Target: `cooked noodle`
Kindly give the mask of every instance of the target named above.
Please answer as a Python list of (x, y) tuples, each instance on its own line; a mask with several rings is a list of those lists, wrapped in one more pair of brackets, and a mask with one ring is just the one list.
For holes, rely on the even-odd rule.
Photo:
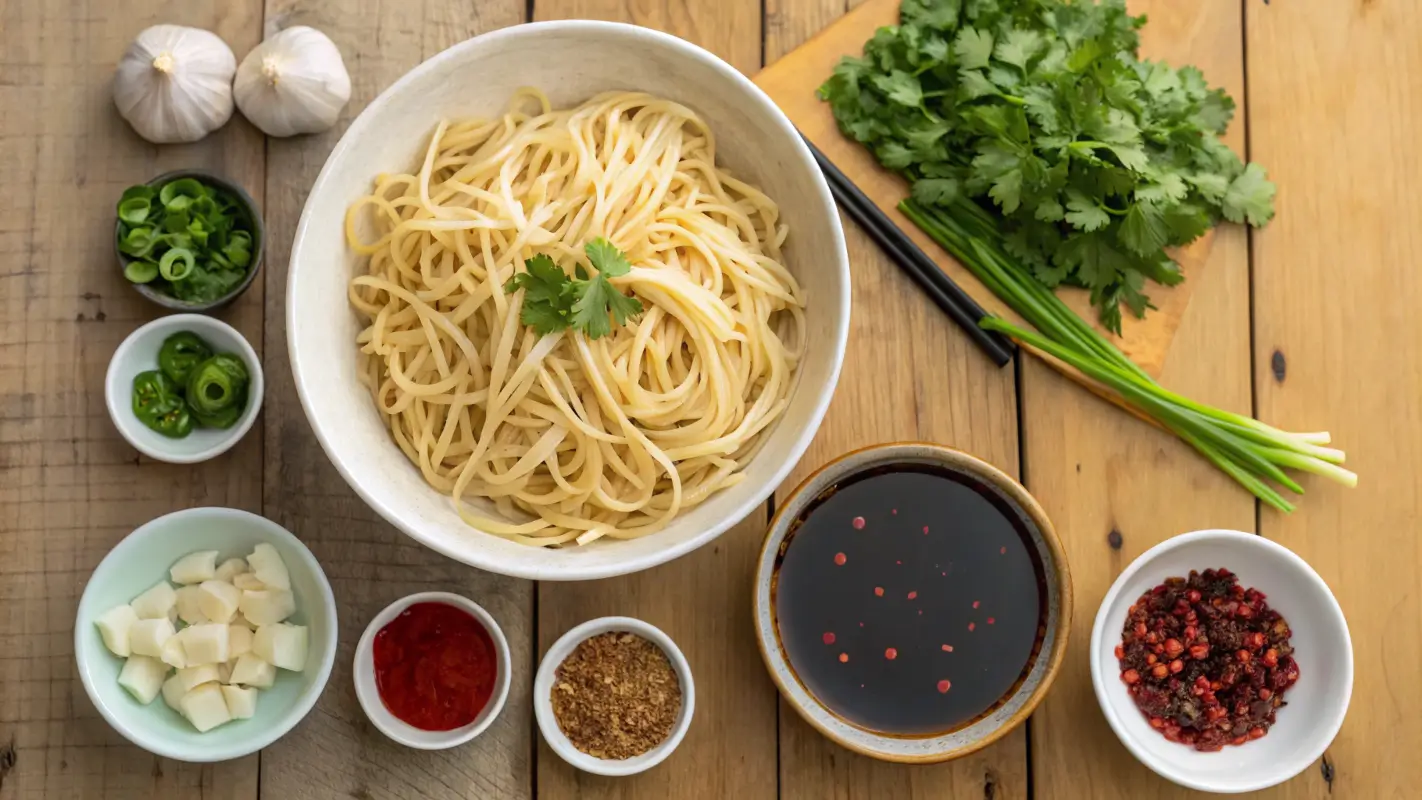
[[(740, 470), (762, 444), (767, 427), (784, 411), (803, 343), (802, 293), (780, 258), (787, 232), (774, 201), (716, 166), (713, 133), (695, 113), (679, 104), (640, 93), (604, 93), (570, 110), (554, 111), (541, 91), (521, 90), (504, 116), (488, 121), (440, 122), (416, 174), (379, 175), (373, 191), (348, 209), (346, 239), (368, 262), (350, 286), (350, 301), (370, 323), (358, 336), (361, 374), (399, 447), (472, 526), (523, 543), (542, 546), (652, 534), (679, 513), (743, 478)], [(624, 251), (633, 268), (612, 284), (642, 301), (644, 313), (595, 341), (573, 329), (540, 336), (519, 320), (525, 291), (506, 293), (503, 286), (534, 255), (547, 254), (569, 274), (585, 262), (584, 245), (600, 236)], [(461, 500), (471, 495), (491, 499), (508, 522), (482, 517)]]

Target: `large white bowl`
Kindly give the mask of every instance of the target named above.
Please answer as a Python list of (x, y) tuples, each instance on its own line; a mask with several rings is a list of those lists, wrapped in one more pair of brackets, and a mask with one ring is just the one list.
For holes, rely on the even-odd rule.
[[(337, 145), (311, 189), (293, 244), (287, 295), (287, 322), (291, 363), (300, 399), (326, 453), (354, 490), (382, 516), (421, 543), (467, 564), (507, 575), (544, 580), (592, 579), (632, 572), (660, 564), (702, 546), (759, 507), (801, 457), (823, 417), (837, 381), (848, 332), (850, 293), (847, 256), (837, 210), (809, 151), (783, 112), (742, 74), (707, 51), (672, 36), (629, 25), (588, 21), (563, 21), (514, 26), (463, 42), (425, 61), (386, 90), (360, 114)], [(346, 207), (369, 190), (377, 173), (412, 170), (439, 120), (501, 113), (515, 88), (541, 87), (558, 107), (567, 107), (607, 90), (642, 90), (680, 102), (698, 111), (717, 134), (717, 158), (738, 176), (755, 184), (777, 201), (790, 232), (785, 258), (805, 290), (808, 346), (787, 410), (756, 457), (745, 468), (746, 479), (677, 517), (665, 530), (633, 541), (607, 541), (555, 550), (528, 547), (477, 531), (461, 521), (449, 498), (431, 488), (393, 442), (368, 393), (356, 380), (356, 337), (362, 325), (345, 299), (358, 262), (345, 243), (343, 228)], [(482, 505), (479, 512), (496, 516), (492, 505)]]

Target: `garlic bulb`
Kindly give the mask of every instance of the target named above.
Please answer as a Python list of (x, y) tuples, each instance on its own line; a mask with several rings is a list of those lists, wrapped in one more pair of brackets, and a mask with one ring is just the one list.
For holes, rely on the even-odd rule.
[(337, 46), (324, 34), (307, 26), (296, 26), (282, 31), (263, 42), (245, 57), (237, 71), (234, 90), (237, 105), (249, 120), (268, 135), (280, 137), (324, 131), (335, 123), (351, 92), (350, 80)]
[(237, 62), (230, 48), (215, 34), (201, 29), (172, 25), (157, 25), (142, 31), (131, 44), (119, 63), (114, 83), (114, 101), (120, 113), (144, 139), (157, 143), (192, 142), (200, 139), (226, 122), (233, 112), (232, 81)]

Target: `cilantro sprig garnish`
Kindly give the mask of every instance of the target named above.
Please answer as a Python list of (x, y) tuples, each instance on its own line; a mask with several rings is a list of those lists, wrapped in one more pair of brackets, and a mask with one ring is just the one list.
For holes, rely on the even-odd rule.
[(617, 290), (607, 279), (626, 275), (632, 266), (625, 255), (606, 239), (597, 238), (585, 246), (585, 253), (596, 274), (591, 276), (581, 264), (575, 266), (574, 275), (570, 276), (545, 253), (525, 260), (525, 272), (516, 274), (506, 282), (504, 289), (507, 294), (522, 288), (525, 292), (520, 321), (542, 336), (570, 328), (583, 332), (589, 339), (598, 339), (612, 332), (612, 318), (621, 326), (644, 310), (640, 301)]
[(1047, 288), (1065, 284), (1087, 288), (1106, 328), (1119, 332), (1122, 303), (1139, 317), (1150, 307), (1145, 280), (1172, 286), (1183, 278), (1164, 248), (1190, 243), (1222, 219), (1262, 226), (1272, 217), (1275, 188), (1258, 164), (1247, 165), (1219, 139), (1233, 116), (1234, 103), (1224, 91), (1210, 88), (1199, 69), (1140, 60), (1138, 31), (1146, 18), (1129, 16), (1123, 0), (903, 0), (899, 26), (881, 28), (865, 46), (863, 58), (845, 58), (819, 92), (830, 103), (842, 131), (868, 146), (883, 165), (909, 178), (914, 202), (972, 223), (977, 206), (994, 220), (987, 243), (1017, 257)]

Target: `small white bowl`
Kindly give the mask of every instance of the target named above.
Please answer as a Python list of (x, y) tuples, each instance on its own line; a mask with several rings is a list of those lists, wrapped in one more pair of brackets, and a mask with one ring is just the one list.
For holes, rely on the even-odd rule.
[[(1206, 530), (1173, 537), (1140, 555), (1115, 581), (1102, 603), (1094, 623), (1090, 652), (1093, 686), (1105, 718), (1127, 749), (1151, 770), (1182, 786), (1207, 792), (1240, 793), (1263, 789), (1283, 782), (1300, 773), (1320, 757), (1336, 735), (1347, 712), (1353, 683), (1353, 656), (1347, 624), (1338, 603), (1319, 575), (1297, 555), (1280, 545), (1257, 535), (1227, 530)], [(1286, 705), (1277, 712), (1277, 722), (1263, 738), (1211, 753), (1200, 752), (1187, 745), (1171, 742), (1149, 726), (1127, 691), (1114, 653), (1131, 603), (1167, 578), (1209, 568), (1227, 568), (1238, 576), (1241, 586), (1257, 588), (1288, 623), (1301, 677), (1285, 694)]]
[[(337, 609), (330, 584), (313, 554), (291, 533), (275, 522), (242, 510), (212, 507), (181, 510), (155, 519), (137, 528), (109, 551), (90, 576), (78, 605), (74, 634), (75, 656), (82, 684), (101, 716), (129, 741), (156, 755), (194, 763), (216, 762), (243, 757), (268, 746), (294, 727), (316, 704), (330, 676), (337, 647)], [(116, 682), (124, 661), (107, 650), (93, 621), (98, 615), (131, 599), (167, 577), (169, 567), (182, 556), (201, 550), (219, 550), (219, 560), (249, 554), (259, 542), (274, 546), (287, 566), (297, 607), (291, 621), (309, 628), (307, 668), (299, 673), (279, 669), (274, 686), (259, 692), (255, 717), (233, 721), (201, 734), (159, 697), (144, 707)]]
[[(534, 712), (540, 731), (554, 752), (574, 767), (589, 773), (614, 777), (632, 775), (645, 771), (659, 764), (673, 752), (685, 736), (693, 717), (695, 695), (693, 679), (688, 661), (673, 641), (663, 631), (648, 623), (631, 617), (603, 617), (586, 622), (568, 631), (551, 646), (541, 662), (535, 679), (534, 692)], [(663, 650), (677, 676), (682, 694), (682, 704), (676, 723), (664, 741), (641, 755), (621, 760), (604, 759), (589, 755), (577, 749), (559, 727), (552, 708), (551, 695), (558, 667), (583, 640), (610, 631), (627, 632), (643, 637)]]
[[(495, 720), (504, 706), (510, 687), (511, 660), (508, 642), (499, 625), (486, 610), (472, 600), (453, 593), (432, 591), (412, 594), (391, 603), (371, 620), (358, 643), (355, 654), (353, 676), (357, 698), (366, 715), (377, 728), (393, 741), (415, 749), (428, 750), (446, 749), (466, 743), (484, 732)], [(425, 602), (441, 603), (457, 607), (471, 614), (484, 626), (495, 646), (497, 661), (497, 673), (491, 697), (481, 712), (469, 724), (446, 731), (430, 731), (417, 728), (397, 718), (385, 705), (379, 694), (375, 676), (373, 653), (374, 640), (379, 631), (412, 605)]]
[[(202, 462), (224, 453), (238, 442), (253, 425), (260, 411), (264, 390), (264, 380), (260, 359), (248, 341), (235, 329), (220, 320), (200, 314), (177, 314), (156, 319), (138, 328), (121, 343), (110, 360), (105, 383), (106, 404), (113, 423), (123, 437), (140, 452), (154, 459), (170, 463), (187, 464)], [(234, 425), (226, 429), (195, 427), (187, 437), (176, 439), (164, 436), (150, 429), (137, 418), (132, 409), (132, 379), (141, 372), (158, 369), (158, 353), (165, 339), (180, 331), (189, 331), (204, 339), (216, 353), (233, 353), (242, 359), (251, 376), (247, 405), (241, 416)]]

